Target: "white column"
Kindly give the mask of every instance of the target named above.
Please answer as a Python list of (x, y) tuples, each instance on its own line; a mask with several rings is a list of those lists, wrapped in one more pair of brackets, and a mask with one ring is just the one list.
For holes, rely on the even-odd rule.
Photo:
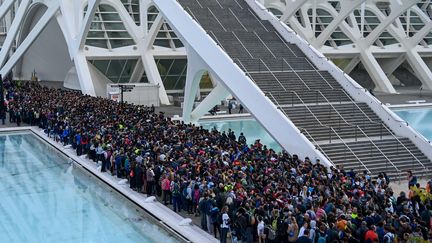
[(406, 56), (405, 54), (400, 54), (400, 56), (396, 58), (388, 58), (380, 63), (382, 65), (380, 65), (386, 74), (388, 76), (389, 76), (401, 65), (402, 65), (405, 60)]
[(6, 0), (1, 4), (0, 9), (0, 21), (3, 18), (8, 11), (9, 9), (16, 0)]
[(183, 115), (183, 119), (186, 123), (191, 121), (191, 115), (196, 96), (199, 91), (199, 86), (201, 79), (207, 68), (203, 63), (203, 61), (195, 51), (191, 48), (187, 47), (188, 58), (186, 82), (184, 92)]
[[(191, 122), (195, 122), (197, 121), (216, 105), (219, 104), (221, 100), (225, 99), (230, 95), (229, 91), (225, 88), (221, 82), (218, 82), (218, 84), (210, 93), (193, 111), (190, 116), (190, 120)], [(214, 78), (214, 76), (211, 77)]]
[(366, 50), (362, 49), (360, 54), (362, 62), (367, 71), (374, 82), (377, 90), (382, 91), (388, 93), (396, 93), (396, 91), (392, 85), (390, 81), (382, 69), (370, 50)]
[(83, 48), (92, 22), (94, 18), (97, 7), (98, 7), (101, 0), (89, 0), (88, 3), (87, 11), (85, 15), (78, 34), (76, 41), (76, 47), (75, 47), (77, 51)]
[(159, 85), (159, 96), (161, 103), (161, 104), (168, 105), (170, 104), (169, 101), (164, 85), (157, 67), (157, 65), (153, 56), (150, 51), (142, 54), (143, 65), (147, 76), (150, 83)]
[(419, 79), (420, 79), (425, 89), (432, 90), (432, 74), (431, 70), (427, 65), (419, 54), (413, 49), (409, 49), (406, 53), (407, 60)]
[(94, 86), (89, 68), (86, 56), (82, 51), (78, 51), (74, 57), (74, 62), (77, 73), (79, 80), (82, 93), (87, 95), (96, 96), (96, 92)]
[(137, 45), (139, 50), (140, 50), (142, 63), (143, 63), (143, 67), (150, 83), (159, 85), (159, 96), (161, 104), (167, 105), (171, 104), (169, 102), (168, 96), (159, 72), (153, 55), (152, 54), (151, 49), (153, 48), (153, 44), (158, 32), (164, 21), (160, 13), (155, 20), (150, 30), (146, 36), (143, 40), (138, 41)]
[(344, 72), (348, 74), (352, 72), (352, 71), (358, 64), (359, 62), (360, 64), (360, 58), (361, 57), (357, 56), (353, 58), (352, 58), (350, 62), (348, 64), (343, 70)]
[(14, 20), (9, 28), (5, 39), (0, 52), (0, 67), (4, 64), (9, 53), (9, 51), (14, 43), (15, 40), (18, 32), (24, 20), (24, 16), (30, 3), (30, 0), (23, 0), (20, 5), (17, 11), (16, 11)]

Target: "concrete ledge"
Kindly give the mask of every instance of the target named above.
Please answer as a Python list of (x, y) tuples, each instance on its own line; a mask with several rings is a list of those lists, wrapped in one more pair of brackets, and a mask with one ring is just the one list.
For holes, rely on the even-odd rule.
[(45, 133), (40, 129), (36, 127), (26, 127), (21, 127), (1, 128), (0, 132), (21, 132), (30, 131), (38, 137), (51, 145), (66, 156), (72, 159), (75, 163), (84, 168), (98, 178), (103, 181), (114, 189), (139, 206), (156, 219), (166, 226), (167, 230), (183, 238), (187, 241), (200, 243), (203, 242), (219, 242), (218, 240), (197, 226), (192, 224), (181, 224), (187, 220), (176, 213), (166, 206), (156, 201), (148, 200), (146, 195), (141, 193), (136, 192), (130, 189), (128, 184), (119, 185), (120, 179), (119, 179), (107, 173), (100, 172), (94, 162), (90, 161), (83, 156), (79, 157), (76, 155), (74, 150), (70, 148), (66, 148), (62, 145), (47, 137)]
[(413, 104), (399, 104), (393, 105), (389, 104), (388, 106), (386, 103), (386, 106), (393, 109), (394, 108), (425, 108), (429, 107), (432, 108), (432, 103), (415, 103)]

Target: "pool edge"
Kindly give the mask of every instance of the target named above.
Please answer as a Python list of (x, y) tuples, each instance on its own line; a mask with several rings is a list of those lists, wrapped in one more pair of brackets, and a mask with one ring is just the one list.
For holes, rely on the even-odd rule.
[(78, 165), (94, 176), (102, 182), (106, 183), (110, 187), (115, 190), (127, 199), (143, 210), (157, 222), (159, 222), (159, 226), (162, 227), (173, 235), (177, 239), (187, 242), (219, 242), (218, 240), (197, 226), (193, 224), (185, 226), (178, 224), (182, 221), (186, 219), (172, 211), (171, 209), (157, 201), (151, 202), (146, 202), (147, 197), (143, 193), (138, 193), (130, 189), (127, 184), (122, 186), (118, 183), (120, 180), (106, 173), (100, 172), (95, 165), (95, 164), (82, 157), (80, 157), (73, 153), (73, 149), (68, 149), (49, 138), (43, 131), (36, 127), (25, 126), (27, 127), (18, 127), (0, 128), (0, 133), (11, 132), (25, 132), (27, 131), (47, 143), (65, 156), (73, 160)]

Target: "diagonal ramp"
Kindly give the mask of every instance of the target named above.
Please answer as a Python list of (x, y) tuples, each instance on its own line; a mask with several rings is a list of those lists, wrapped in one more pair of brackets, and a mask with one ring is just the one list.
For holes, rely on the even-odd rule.
[(183, 8), (179, 3), (174, 0), (153, 0), (156, 6), (170, 25), (186, 46), (187, 51), (196, 53), (207, 68), (233, 96), (239, 99), (255, 118), (279, 144), (289, 152), (294, 152), (303, 157), (319, 158), (324, 164), (331, 165), (327, 158), (320, 153), (315, 147), (285, 115), (246, 75), (233, 61)]

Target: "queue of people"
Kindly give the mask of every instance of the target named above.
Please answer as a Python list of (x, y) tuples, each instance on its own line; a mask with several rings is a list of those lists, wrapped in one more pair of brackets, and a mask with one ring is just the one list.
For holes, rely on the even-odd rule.
[(257, 141), (248, 144), (243, 134), (237, 139), (233, 132), (220, 132), (214, 129), (207, 130), (195, 125), (172, 120), (148, 107), (126, 104), (122, 105), (110, 100), (83, 95), (79, 92), (47, 88), (31, 82), (19, 84), (15, 83), (6, 83), (9, 110), (20, 112), (17, 117), (23, 122), (40, 126), (47, 135), (64, 144), (72, 146), (78, 155), (84, 155), (97, 163), (101, 163), (101, 171), (129, 180), (132, 189), (146, 194), (159, 196), (160, 200), (177, 212), (183, 211), (200, 218), (200, 227), (224, 242), (311, 242), (315, 243), (334, 242), (429, 242), (431, 238), (431, 198), (421, 196), (419, 184), (410, 185), (416, 193), (395, 195), (389, 185), (389, 179), (384, 173), (373, 179), (367, 172), (346, 171), (341, 167), (329, 168), (316, 161), (283, 152), (278, 153)]

